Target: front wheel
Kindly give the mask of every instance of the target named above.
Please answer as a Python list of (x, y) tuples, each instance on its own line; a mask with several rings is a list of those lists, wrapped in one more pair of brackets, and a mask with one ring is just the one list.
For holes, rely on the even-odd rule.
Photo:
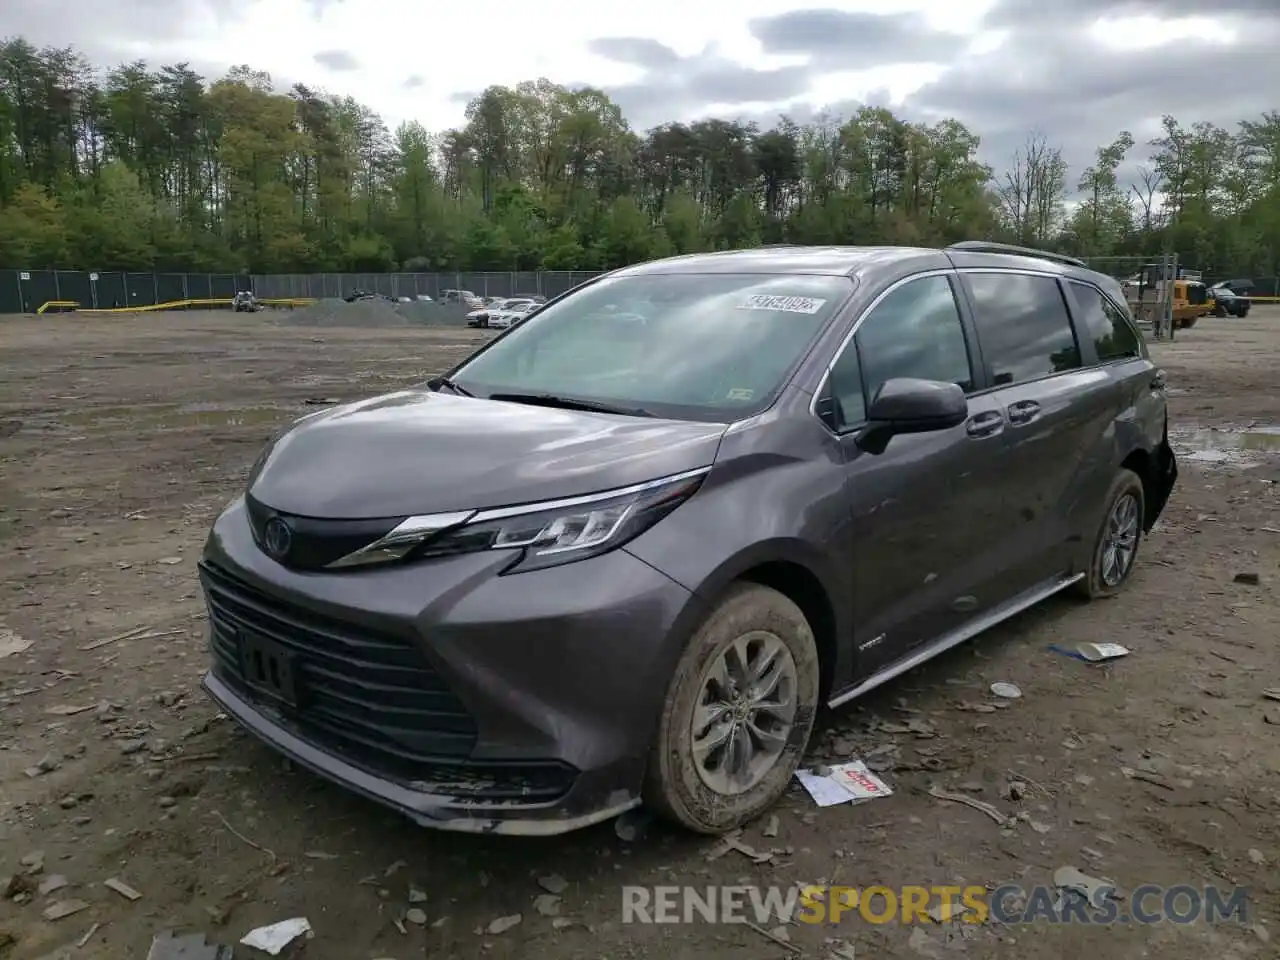
[(1112, 596), (1119, 592), (1131, 575), (1142, 540), (1145, 512), (1145, 492), (1140, 478), (1129, 469), (1121, 469), (1112, 484), (1104, 501), (1105, 505), (1102, 522), (1097, 532), (1085, 578), (1078, 585), (1078, 592), (1088, 600)]
[(645, 789), (645, 801), (670, 819), (697, 833), (722, 834), (754, 819), (771, 807), (786, 790), (807, 746), (818, 704), (820, 677), (818, 653), (812, 629), (799, 607), (777, 590), (745, 582), (732, 587), (686, 647), (670, 684), (650, 757)]

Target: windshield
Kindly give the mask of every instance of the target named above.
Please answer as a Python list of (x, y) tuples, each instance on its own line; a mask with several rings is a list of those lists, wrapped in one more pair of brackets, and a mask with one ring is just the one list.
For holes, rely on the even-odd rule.
[(463, 364), (451, 378), (476, 397), (497, 394), (548, 395), (642, 409), (655, 416), (726, 422), (766, 409), (796, 363), (853, 290), (853, 280), (840, 276), (650, 274), (601, 280), (539, 310), (526, 321)]

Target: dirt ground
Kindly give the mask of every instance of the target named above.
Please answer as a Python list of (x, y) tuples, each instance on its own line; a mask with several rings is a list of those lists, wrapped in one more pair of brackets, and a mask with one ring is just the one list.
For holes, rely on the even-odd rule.
[[(315, 932), (284, 955), (319, 960), (462, 958), (1080, 957), (1269, 958), (1280, 952), (1280, 704), (1263, 695), (1280, 684), (1276, 647), (1280, 627), (1280, 438), (1219, 430), (1280, 424), (1280, 308), (1239, 320), (1209, 320), (1152, 350), (1169, 374), (1182, 480), (1123, 597), (1091, 605), (1056, 599), (825, 719), (813, 756), (868, 758), (896, 792), (862, 805), (818, 809), (797, 787), (778, 808), (775, 838), (766, 819), (740, 837), (758, 858), (652, 824), (626, 843), (609, 823), (569, 837), (535, 840), (430, 833), (289, 765), (218, 716), (197, 685), (206, 663), (206, 625), (194, 567), (206, 533), (271, 432), (321, 399), (351, 399), (418, 382), (474, 349), (481, 336), (465, 330), (289, 328), (231, 314), (0, 318), (0, 883), (19, 895), (0, 899), (0, 958), (143, 958), (160, 930), (199, 931), (230, 945), (256, 926), (305, 915)], [(745, 924), (623, 925), (621, 885), (720, 884), (1046, 884), (1066, 864), (1130, 890), (1144, 883), (1250, 888), (1245, 924), (877, 926), (852, 913), (835, 926), (794, 924), (772, 932)], [(1088, 641), (1122, 642), (1132, 655), (1103, 667), (1050, 650)], [(1006, 828), (975, 808), (928, 795), (934, 784), (1024, 817)], [(1014, 681), (1025, 695), (993, 709), (992, 681)], [(61, 920), (43, 918), (50, 904), (79, 900), (85, 907)], [(136, 901), (102, 885), (112, 877), (137, 890)], [(1026, 785), (1021, 800), (1008, 796), (1011, 779)]]

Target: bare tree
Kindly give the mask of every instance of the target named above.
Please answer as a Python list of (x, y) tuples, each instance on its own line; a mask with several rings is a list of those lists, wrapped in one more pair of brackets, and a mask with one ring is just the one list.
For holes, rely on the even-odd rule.
[(1023, 147), (1014, 156), (1012, 166), (1004, 175), (997, 192), (1007, 227), (1020, 243), (1042, 245), (1048, 241), (1061, 217), (1063, 203), (1066, 193), (1066, 164), (1058, 147), (1050, 147), (1045, 136), (1039, 133), (1031, 133)]
[(1137, 200), (1142, 210), (1142, 228), (1144, 232), (1148, 233), (1153, 229), (1156, 207), (1155, 195), (1160, 189), (1163, 183), (1163, 175), (1157, 170), (1143, 166), (1138, 168), (1139, 183), (1130, 185), (1130, 190)]

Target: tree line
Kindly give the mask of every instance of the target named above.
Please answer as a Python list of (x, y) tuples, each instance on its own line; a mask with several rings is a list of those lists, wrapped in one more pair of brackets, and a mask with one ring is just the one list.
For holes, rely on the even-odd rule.
[(411, 121), (391, 131), (371, 108), (301, 84), (277, 93), (268, 74), (241, 65), (211, 83), (182, 63), (154, 68), (139, 60), (100, 73), (74, 48), (37, 48), (20, 38), (0, 41), (0, 267), (259, 272), (604, 269), (659, 256), (773, 243), (942, 244), (962, 239), (989, 238), (1090, 256), (1152, 256), (1172, 247), (1183, 262), (1216, 274), (1280, 275), (1280, 111), (1228, 126), (1164, 117), (1161, 136), (1145, 144), (1121, 130), (1082, 171), (1069, 170), (1059, 146), (1035, 132), (1002, 170), (978, 160), (979, 134), (953, 118), (933, 124), (911, 123), (877, 106), (799, 124), (783, 116), (772, 128), (722, 118), (661, 125), (644, 133), (632, 129), (617, 104), (599, 89), (563, 87), (544, 79), (485, 90), (467, 105), (464, 126), (436, 134)]

